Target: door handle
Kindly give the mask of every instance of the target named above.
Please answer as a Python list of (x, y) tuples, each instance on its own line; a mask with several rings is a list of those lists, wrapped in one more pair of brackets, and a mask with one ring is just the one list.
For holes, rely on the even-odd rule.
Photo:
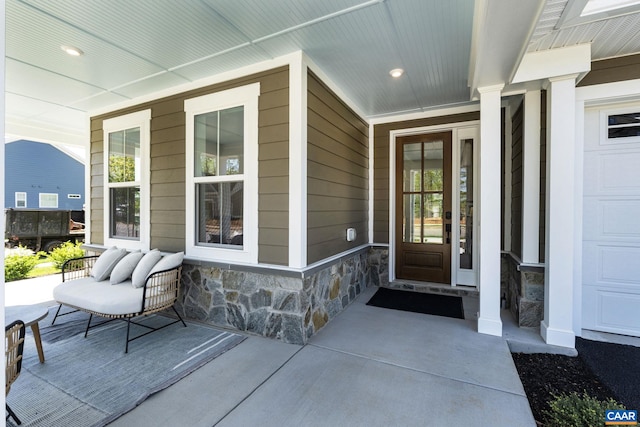
[(445, 230), (447, 234), (446, 241), (447, 244), (451, 243), (450, 235), (451, 231), (451, 224), (445, 224)]

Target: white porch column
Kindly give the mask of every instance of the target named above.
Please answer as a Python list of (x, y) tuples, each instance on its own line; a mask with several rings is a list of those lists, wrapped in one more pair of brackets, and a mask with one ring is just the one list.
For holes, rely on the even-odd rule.
[(498, 336), (502, 336), (502, 325), (500, 317), (500, 240), (501, 197), (500, 193), (501, 179), (501, 91), (504, 85), (498, 85), (487, 87), (479, 88), (480, 98), (480, 202), (479, 246), (480, 252), (479, 278), (480, 308), (478, 323), (478, 332)]
[[(3, 42), (0, 48), (1, 57), (0, 62), (0, 86), (1, 90), (0, 99), (0, 109), (2, 112), (2, 116), (0, 119), (0, 135), (5, 135), (5, 80), (5, 45)], [(5, 23), (5, 2), (0, 3), (0, 30), (4, 36), (6, 30)], [(3, 172), (0, 176), (0, 201), (5, 199), (5, 175)], [(3, 291), (0, 296), (0, 301), (1, 305), (0, 314), (4, 319), (5, 311), (5, 296)], [(0, 164), (5, 165), (5, 143), (0, 148)], [(5, 219), (3, 210), (3, 215), (2, 222), (0, 226), (2, 234), (4, 237), (6, 217)], [(1, 280), (3, 290), (5, 285), (4, 270), (0, 272)], [(1, 250), (0, 248), (0, 256), (4, 257), (4, 244)], [(6, 403), (5, 397), (2, 397), (0, 403)], [(1, 384), (5, 384), (5, 379), (4, 377)]]
[(527, 92), (524, 96), (524, 119), (523, 152), (522, 222), (522, 262), (534, 264), (539, 263), (539, 229), (540, 225), (539, 216), (540, 202), (540, 144), (541, 94), (539, 90)]
[(546, 256), (544, 318), (541, 324), (541, 334), (546, 343), (571, 348), (575, 347), (575, 335), (573, 330), (574, 229), (575, 150), (575, 80), (577, 74), (549, 79), (550, 85), (548, 92), (548, 119), (546, 197)]

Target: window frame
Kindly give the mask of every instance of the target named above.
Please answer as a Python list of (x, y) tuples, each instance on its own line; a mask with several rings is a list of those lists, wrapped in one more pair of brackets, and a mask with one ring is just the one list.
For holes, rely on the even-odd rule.
[[(25, 192), (15, 192), (14, 195), (14, 204), (16, 208), (27, 208), (28, 204), (27, 203), (27, 193)], [(18, 206), (20, 200), (24, 201), (24, 206)]]
[[(44, 209), (57, 209), (59, 206), (59, 198), (57, 193), (39, 193), (38, 197), (39, 203), (39, 208)], [(43, 206), (42, 197), (45, 196), (55, 196), (55, 206)]]
[[(116, 246), (132, 250), (149, 250), (150, 246), (150, 134), (151, 110), (148, 109), (108, 119), (103, 121), (103, 223), (104, 246)], [(139, 187), (140, 195), (140, 236), (138, 240), (110, 237), (111, 211), (111, 203), (110, 190), (117, 187), (125, 188), (121, 185), (112, 185), (115, 183), (109, 183), (109, 134), (114, 132), (123, 131), (132, 128), (140, 128), (140, 181), (134, 181), (128, 187)]]
[[(184, 109), (186, 118), (185, 161), (186, 174), (185, 178), (185, 253), (189, 257), (239, 263), (258, 264), (258, 105), (260, 90), (260, 83), (254, 83), (247, 85), (185, 100)], [(196, 184), (203, 179), (194, 175), (194, 159), (195, 153), (194, 128), (195, 116), (240, 106), (244, 107), (243, 175), (232, 175), (238, 182), (238, 177), (242, 176), (243, 186), (243, 248), (198, 246), (196, 231)]]
[(634, 136), (610, 138), (608, 133), (609, 129), (614, 128), (631, 127), (635, 125), (624, 126), (626, 125), (609, 125), (609, 116), (629, 114), (636, 114), (640, 115), (640, 108), (636, 105), (618, 109), (604, 110), (600, 112), (601, 130), (601, 141), (606, 145), (612, 145), (632, 143), (636, 143), (640, 142), (640, 136)]

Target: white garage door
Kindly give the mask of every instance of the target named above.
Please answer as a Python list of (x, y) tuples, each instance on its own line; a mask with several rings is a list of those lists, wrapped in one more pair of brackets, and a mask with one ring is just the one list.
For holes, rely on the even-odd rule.
[(583, 328), (626, 335), (640, 336), (640, 102), (634, 105), (616, 106), (585, 111), (585, 118), (583, 252)]

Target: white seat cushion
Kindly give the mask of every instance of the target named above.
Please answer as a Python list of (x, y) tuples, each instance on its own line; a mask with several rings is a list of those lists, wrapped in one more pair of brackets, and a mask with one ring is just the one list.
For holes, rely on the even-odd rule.
[(134, 288), (130, 281), (125, 281), (118, 284), (112, 285), (108, 279), (97, 283), (91, 276), (85, 278), (77, 279), (62, 283), (54, 288), (53, 293), (54, 299), (59, 303), (76, 307), (86, 310), (111, 315), (122, 315), (127, 314), (138, 313), (142, 310), (143, 288)]

